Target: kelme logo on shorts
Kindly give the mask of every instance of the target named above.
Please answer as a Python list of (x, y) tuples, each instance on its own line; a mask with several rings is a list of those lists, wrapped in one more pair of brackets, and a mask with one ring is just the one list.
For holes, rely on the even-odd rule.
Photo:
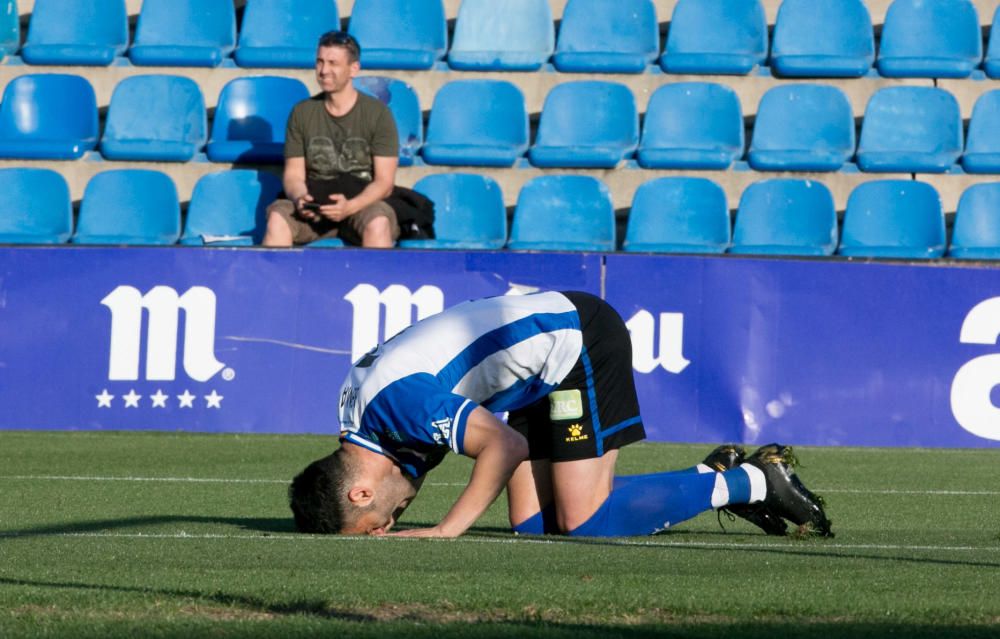
[(557, 391), (552, 392), (549, 396), (550, 402), (550, 419), (556, 421), (574, 419), (579, 419), (583, 417), (583, 405), (580, 390), (574, 389), (573, 390)]

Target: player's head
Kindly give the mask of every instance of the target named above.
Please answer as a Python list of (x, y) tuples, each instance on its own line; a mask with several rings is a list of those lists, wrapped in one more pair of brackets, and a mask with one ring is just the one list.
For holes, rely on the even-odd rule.
[(350, 534), (383, 534), (389, 530), (416, 494), (416, 485), (405, 477), (393, 463), (391, 473), (380, 476), (372, 476), (356, 456), (351, 454), (352, 445), (343, 446), (334, 453), (311, 464), (294, 479), (289, 490), (290, 504), (298, 530), (307, 533)]

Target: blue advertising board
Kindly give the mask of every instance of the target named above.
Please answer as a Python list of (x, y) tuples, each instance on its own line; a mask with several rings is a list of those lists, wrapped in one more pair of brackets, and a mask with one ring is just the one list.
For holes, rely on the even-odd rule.
[(235, 249), (120, 248), (53, 248), (0, 249), (0, 428), (190, 430), (224, 432), (337, 433), (336, 403), (340, 385), (352, 360), (417, 319), (467, 299), (549, 287), (600, 292), (601, 256), (576, 254), (523, 256), (501, 253), (355, 251), (347, 250), (276, 251)]
[(0, 428), (176, 430), (223, 432), (334, 433), (338, 389), (352, 359), (416, 320), (470, 298), (540, 290), (584, 290), (603, 296), (621, 313), (632, 333), (634, 370), (649, 439), (662, 441), (765, 443), (774, 440), (819, 445), (986, 447), (1000, 446), (1000, 269), (966, 264), (914, 264), (712, 256), (669, 256), (445, 251), (287, 250), (175, 248), (0, 247)]
[(606, 299), (627, 319), (632, 333), (637, 384), (650, 438), (674, 441), (738, 441), (755, 444), (773, 440), (822, 445), (979, 447), (997, 445), (1000, 436), (1000, 349), (996, 344), (1000, 326), (1000, 270), (966, 265), (862, 263), (839, 260), (797, 260), (608, 255)]

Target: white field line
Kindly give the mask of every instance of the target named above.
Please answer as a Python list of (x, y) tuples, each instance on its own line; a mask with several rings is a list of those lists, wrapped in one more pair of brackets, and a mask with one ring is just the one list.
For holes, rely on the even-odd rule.
[[(9, 475), (0, 477), (0, 481), (68, 481), (91, 482), (157, 482), (243, 484), (288, 484), (291, 479), (215, 478), (179, 477), (95, 476), (32, 475)], [(818, 488), (814, 491), (820, 493), (843, 494), (906, 495), (951, 496), (999, 496), (1000, 491), (962, 490), (914, 490), (892, 489), (852, 489)], [(465, 482), (426, 482), (423, 486), (444, 487), (465, 487)]]
[(385, 536), (381, 537), (291, 534), (262, 534), (258, 535), (209, 533), (196, 534), (183, 532), (175, 533), (113, 533), (109, 532), (59, 533), (37, 535), (30, 533), (0, 533), (0, 538), (37, 537), (41, 536), (50, 537), (103, 538), (166, 540), (243, 540), (266, 541), (321, 542), (333, 543), (366, 541), (376, 543), (420, 542), (474, 544), (518, 544), (573, 545), (586, 544), (628, 547), (695, 548), (745, 550), (772, 550), (781, 552), (840, 550), (980, 552), (1000, 552), (1000, 546), (950, 546), (883, 544), (849, 544), (820, 542), (806, 546), (796, 543), (781, 545), (774, 543), (682, 542), (651, 540), (546, 538), (511, 536), (507, 538), (467, 536), (451, 539), (426, 539)]

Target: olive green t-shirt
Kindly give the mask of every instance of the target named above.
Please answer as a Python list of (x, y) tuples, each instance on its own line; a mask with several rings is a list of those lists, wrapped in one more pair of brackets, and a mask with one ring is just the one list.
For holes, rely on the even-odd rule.
[(299, 103), (294, 107), (287, 124), (284, 152), (285, 157), (305, 157), (308, 180), (324, 180), (337, 178), (338, 174), (349, 173), (360, 179), (371, 181), (374, 174), (373, 157), (397, 157), (399, 151), (397, 130), (391, 111), (380, 100), (359, 91), (357, 102), (345, 116), (334, 117), (325, 108), (323, 94), (319, 94)]

